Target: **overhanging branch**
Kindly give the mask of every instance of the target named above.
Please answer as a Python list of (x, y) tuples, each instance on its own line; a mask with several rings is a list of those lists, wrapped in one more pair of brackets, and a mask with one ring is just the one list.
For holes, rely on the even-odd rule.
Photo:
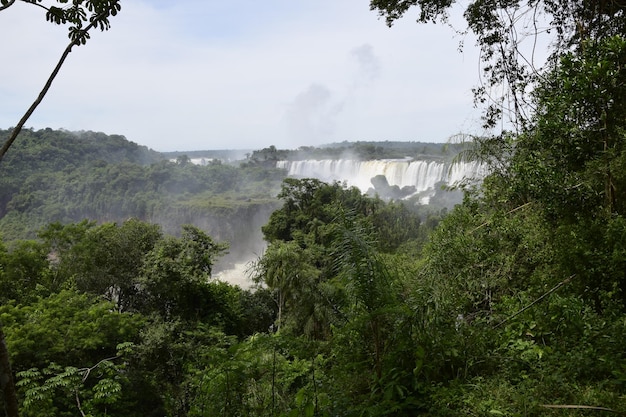
[(0, 5), (0, 11), (7, 9), (9, 7), (15, 3), (15, 0), (10, 0), (5, 4)]
[[(80, 45), (82, 37), (72, 40), (65, 49), (54, 69), (45, 84), (43, 88), (36, 99), (26, 112), (12, 131), (9, 137), (0, 149), (0, 164), (3, 158), (8, 151), (23, 128), (23, 127), (35, 110), (43, 100), (66, 59), (74, 46)], [(105, 16), (109, 11), (102, 13), (91, 20), (91, 22), (82, 30), (84, 38), (88, 32), (90, 30), (97, 25), (101, 18)]]

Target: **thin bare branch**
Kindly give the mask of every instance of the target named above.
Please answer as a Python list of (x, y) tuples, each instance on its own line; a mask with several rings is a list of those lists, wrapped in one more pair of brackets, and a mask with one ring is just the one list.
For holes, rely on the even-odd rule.
[(86, 416), (82, 408), (82, 407), (79, 395), (78, 390), (75, 390), (75, 397), (77, 405), (77, 407), (82, 417), (86, 417)]
[(100, 365), (105, 362), (111, 361), (117, 359), (121, 358), (118, 354), (117, 356), (106, 358), (101, 360), (97, 363), (91, 367), (87, 368), (83, 368), (78, 371), (85, 373), (83, 375), (82, 382), (84, 383), (87, 379), (91, 371), (95, 369)]
[[(532, 203), (531, 202), (527, 202), (522, 205), (517, 207), (510, 210), (506, 213), (504, 214), (511, 214), (528, 206)], [(491, 222), (491, 220), (488, 220), (471, 230), (470, 233), (473, 233)]]
[(37, 6), (47, 11), (51, 10), (49, 9), (51, 8), (47, 7), (44, 5), (33, 0), (20, 0), (26, 3), (31, 4), (35, 6)]
[[(82, 37), (72, 40), (65, 49), (54, 69), (45, 84), (43, 88), (36, 99), (20, 120), (13, 130), (8, 138), (0, 149), (0, 163), (7, 152), (12, 145), (27, 121), (42, 101), (50, 88), (54, 80), (58, 74), (63, 64), (74, 46), (80, 45)], [(86, 36), (87, 32), (97, 25), (100, 18), (107, 14), (103, 13), (95, 18), (87, 25), (83, 31), (83, 36)]]
[(514, 314), (510, 316), (493, 327), (497, 328), (516, 317), (533, 306), (538, 303), (546, 297), (556, 291), (564, 285), (570, 282), (576, 275), (572, 275), (564, 280), (535, 300)]
[(621, 411), (614, 410), (609, 408), (596, 406), (578, 405), (558, 405), (542, 404), (541, 407), (555, 409), (583, 409), (610, 412), (622, 415), (626, 415), (626, 413)]

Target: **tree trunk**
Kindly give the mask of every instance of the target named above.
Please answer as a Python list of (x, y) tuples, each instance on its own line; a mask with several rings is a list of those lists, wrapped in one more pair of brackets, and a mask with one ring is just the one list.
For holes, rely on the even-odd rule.
[(2, 330), (2, 326), (0, 324), (0, 387), (2, 391), (6, 413), (7, 417), (19, 417), (18, 408), (18, 404), (12, 372), (10, 364), (8, 350), (6, 346), (4, 334)]

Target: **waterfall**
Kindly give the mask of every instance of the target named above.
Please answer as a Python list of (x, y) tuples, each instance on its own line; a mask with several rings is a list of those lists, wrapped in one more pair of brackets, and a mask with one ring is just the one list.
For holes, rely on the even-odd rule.
[(287, 170), (288, 176), (299, 178), (315, 178), (326, 182), (345, 181), (348, 186), (354, 186), (360, 189), (364, 193), (373, 188), (372, 178), (384, 174), (389, 186), (408, 187), (415, 187), (415, 193), (423, 193), (429, 191), (434, 191), (437, 184), (442, 183), (449, 185), (457, 184), (464, 179), (481, 179), (484, 175), (484, 170), (478, 162), (461, 162), (454, 164), (437, 161), (430, 161), (403, 159), (385, 160), (371, 160), (363, 161), (343, 159), (333, 160), (320, 160), (278, 161), (276, 167)]

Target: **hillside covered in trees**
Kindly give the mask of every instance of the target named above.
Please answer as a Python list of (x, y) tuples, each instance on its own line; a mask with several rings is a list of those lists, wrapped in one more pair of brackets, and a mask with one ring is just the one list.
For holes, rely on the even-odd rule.
[[(160, 225), (165, 233), (177, 235), (182, 224), (193, 224), (209, 232), (214, 239), (223, 242), (238, 242), (232, 251), (249, 250), (246, 245), (251, 239), (260, 240), (260, 228), (277, 205), (276, 196), (285, 173), (272, 168), (249, 164), (244, 167), (222, 163), (219, 159), (205, 166), (194, 165), (185, 157), (180, 157), (173, 162), (163, 155), (129, 141), (122, 136), (91, 132), (71, 132), (46, 129), (37, 131), (25, 130), (0, 165), (0, 235), (6, 241), (35, 237), (36, 231), (51, 223), (79, 222), (85, 219), (101, 222), (121, 222), (133, 218)], [(9, 131), (0, 131), (0, 137), (6, 137)]]

